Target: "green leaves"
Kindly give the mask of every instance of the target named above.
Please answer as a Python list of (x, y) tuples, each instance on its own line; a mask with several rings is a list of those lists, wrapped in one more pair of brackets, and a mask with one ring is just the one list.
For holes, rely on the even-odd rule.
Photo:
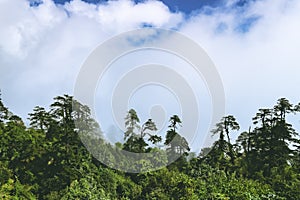
[(140, 121), (135, 110), (134, 109), (130, 109), (128, 112), (126, 117), (125, 118), (125, 125), (126, 129), (127, 129), (125, 133), (124, 138), (125, 139), (129, 138), (131, 136), (136, 136), (138, 131), (140, 130), (140, 126), (139, 123)]
[(213, 134), (219, 134), (220, 136), (219, 140), (224, 140), (224, 132), (227, 136), (227, 140), (229, 144), (230, 142), (229, 131), (232, 130), (238, 130), (240, 129), (239, 125), (236, 121), (235, 117), (231, 116), (233, 115), (230, 115), (223, 117), (220, 122), (216, 124), (216, 128), (213, 130), (212, 131)]
[(191, 150), (190, 149), (187, 140), (183, 137), (177, 132), (178, 127), (181, 126), (181, 122), (180, 118), (176, 115), (174, 115), (169, 119), (170, 125), (167, 127), (171, 128), (167, 131), (165, 142), (164, 144), (169, 146), (170, 147), (166, 149), (173, 154), (179, 154), (181, 155), (186, 152)]
[(155, 124), (155, 122), (151, 120), (153, 119), (148, 119), (145, 123), (140, 126), (140, 121), (136, 112), (134, 109), (130, 109), (127, 114), (125, 118), (125, 124), (126, 130), (124, 134), (124, 138), (126, 141), (124, 144), (124, 150), (125, 150), (137, 153), (143, 153), (147, 151), (150, 151), (151, 148), (145, 149), (148, 145), (145, 140), (146, 137), (148, 137), (148, 141), (152, 142), (152, 144), (156, 144), (162, 141), (161, 137), (154, 134), (153, 133), (158, 130)]
[(0, 93), (0, 123), (7, 119), (8, 117), (9, 112), (8, 110), (4, 105), (1, 98), (1, 90)]
[[(219, 135), (219, 139), (213, 145), (202, 150), (198, 157), (192, 155), (187, 140), (180, 135), (181, 120), (176, 114), (170, 117), (169, 126), (164, 142), (166, 149), (160, 148), (158, 144), (162, 141), (162, 136), (156, 135), (157, 128), (153, 120), (149, 119), (142, 124), (136, 111), (132, 109), (128, 111), (125, 120), (126, 131), (124, 135), (127, 142), (114, 145), (108, 144), (100, 134), (100, 127), (91, 116), (90, 109), (68, 95), (54, 97), (54, 102), (50, 107), (50, 112), (38, 106), (29, 115), (30, 127), (26, 127), (21, 118), (9, 112), (0, 99), (0, 199), (167, 199), (239, 199), (244, 200), (253, 199), (300, 199), (300, 148), (299, 135), (288, 121), (290, 115), (300, 111), (300, 103), (294, 106), (285, 98), (279, 99), (273, 108), (260, 109), (253, 119), (255, 127), (241, 133), (235, 144), (231, 144), (230, 137), (233, 131), (238, 131), (240, 127), (233, 115), (224, 116), (212, 132)], [(121, 166), (140, 167), (144, 172), (156, 166), (162, 166), (169, 165), (156, 171), (134, 174), (125, 173), (111, 169), (93, 158), (82, 143), (82, 141), (94, 148), (88, 150), (106, 158), (106, 163)], [(141, 159), (124, 159), (121, 149), (139, 153), (145, 153)], [(170, 153), (180, 155), (174, 163), (170, 156)]]
[(50, 113), (45, 110), (45, 108), (37, 106), (33, 109), (33, 113), (29, 113), (30, 118), (28, 118), (30, 121), (30, 126), (32, 126), (34, 128), (39, 129), (44, 132), (44, 131), (49, 129), (49, 125), (50, 126), (52, 121), (51, 117), (52, 117)]

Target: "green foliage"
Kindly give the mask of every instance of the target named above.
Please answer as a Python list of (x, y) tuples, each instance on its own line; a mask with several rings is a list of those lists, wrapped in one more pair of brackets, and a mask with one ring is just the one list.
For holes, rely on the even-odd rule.
[(4, 105), (1, 98), (1, 90), (0, 92), (0, 122), (2, 122), (8, 118), (8, 114), (9, 114), (8, 110)]
[(105, 194), (105, 192), (103, 188), (98, 186), (96, 181), (92, 178), (88, 179), (89, 178), (81, 178), (79, 181), (75, 180), (71, 183), (69, 187), (65, 190), (65, 195), (61, 198), (62, 200), (75, 199), (81, 200), (82, 199), (94, 199), (105, 200), (109, 200), (109, 199)]
[[(29, 115), (30, 127), (26, 126), (20, 117), (12, 114), (0, 100), (0, 199), (138, 199), (185, 199), (189, 200), (198, 199), (238, 199), (242, 200), (277, 199), (300, 199), (300, 143), (299, 136), (288, 121), (290, 115), (300, 112), (300, 103), (294, 106), (285, 98), (279, 99), (273, 108), (260, 109), (253, 119), (255, 127), (241, 133), (234, 145), (230, 141), (231, 132), (239, 130), (239, 126), (235, 118), (231, 115), (223, 117), (214, 130), (212, 134), (218, 134), (219, 138), (212, 147), (202, 149), (198, 157), (189, 152), (189, 143), (179, 133), (179, 128), (183, 124), (177, 115), (171, 116), (169, 126), (164, 142), (166, 149), (155, 146), (162, 141), (162, 137), (155, 134), (157, 128), (151, 118), (141, 124), (136, 111), (132, 109), (128, 111), (125, 121), (126, 132), (124, 134), (126, 140), (124, 144), (119, 143), (114, 146), (108, 143), (103, 139), (99, 125), (91, 116), (90, 109), (68, 95), (62, 95), (54, 98), (49, 111), (41, 107), (35, 107)], [(137, 174), (128, 174), (108, 168), (92, 156), (90, 152), (105, 159), (109, 166), (129, 167), (138, 168), (145, 172)], [(137, 155), (135, 160), (125, 159), (121, 149), (133, 152), (142, 153), (152, 152), (150, 154)], [(170, 155), (176, 155), (176, 161), (156, 171), (148, 172), (156, 166), (165, 166), (172, 159)], [(88, 143), (89, 150), (83, 145)], [(101, 146), (101, 152), (97, 147)]]
[(146, 147), (150, 145), (145, 141), (145, 137), (148, 137), (148, 141), (152, 142), (152, 144), (156, 144), (160, 142), (162, 139), (161, 137), (154, 134), (152, 133), (158, 130), (155, 124), (152, 120), (153, 119), (148, 119), (141, 127), (139, 123), (140, 121), (136, 112), (134, 109), (130, 109), (127, 114), (125, 118), (125, 123), (126, 131), (124, 134), (124, 138), (126, 141), (123, 146), (124, 150), (136, 153), (143, 153), (148, 152), (152, 149), (150, 148), (146, 149)]
[(138, 124), (140, 121), (135, 110), (134, 109), (130, 109), (128, 112), (127, 116), (125, 118), (125, 125), (127, 129), (124, 136), (124, 139), (126, 139), (131, 136), (133, 136), (132, 137), (137, 135), (137, 132), (135, 131), (139, 131), (140, 127), (140, 125)]
[(181, 155), (189, 151), (190, 151), (190, 149), (188, 143), (184, 137), (180, 136), (180, 134), (176, 131), (178, 130), (178, 126), (181, 126), (181, 122), (182, 123), (180, 119), (177, 115), (174, 115), (170, 118), (169, 123), (170, 121), (169, 129), (167, 132), (165, 142), (164, 144), (168, 146), (167, 150), (169, 154), (170, 160), (171, 160), (175, 159), (172, 157), (176, 157), (179, 155)]
[(0, 198), (3, 199), (15, 199), (15, 200), (19, 199), (24, 200), (31, 199), (35, 199), (34, 195), (30, 192), (31, 188), (30, 186), (21, 184), (19, 180), (15, 180), (10, 178), (5, 183), (1, 184), (0, 189)]

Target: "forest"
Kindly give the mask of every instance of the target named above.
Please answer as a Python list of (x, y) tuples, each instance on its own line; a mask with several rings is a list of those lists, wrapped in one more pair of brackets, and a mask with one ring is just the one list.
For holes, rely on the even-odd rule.
[[(252, 119), (251, 130), (241, 131), (237, 119), (232, 115), (224, 116), (210, 133), (218, 137), (212, 146), (202, 149), (199, 154), (191, 152), (188, 142), (180, 133), (180, 126), (185, 126), (176, 114), (170, 117), (168, 129), (164, 137), (154, 134), (157, 129), (154, 121), (150, 119), (145, 122), (140, 122), (137, 111), (130, 109), (124, 119), (126, 130), (124, 134), (125, 143), (110, 144), (95, 134), (101, 128), (91, 116), (91, 112), (89, 108), (68, 95), (56, 96), (48, 109), (37, 106), (28, 114), (30, 124), (26, 125), (20, 117), (13, 114), (0, 98), (0, 199), (139, 199), (157, 199), (161, 200), (174, 199), (185, 199), (192, 200), (196, 199), (221, 200), (237, 199), (242, 200), (277, 199), (300, 200), (300, 144), (299, 135), (289, 122), (290, 116), (298, 117), (300, 110), (300, 103), (292, 104), (287, 98), (280, 98), (272, 108), (260, 108)], [(152, 153), (152, 157), (129, 160), (123, 159), (123, 151), (138, 153)], [(114, 169), (129, 167), (142, 171), (141, 173), (132, 173)], [(239, 135), (236, 141), (232, 141), (232, 131), (239, 131)], [(97, 147), (101, 146), (101, 150), (85, 148), (87, 143)], [(108, 166), (99, 161), (98, 156), (106, 159)], [(167, 148), (161, 148), (158, 144), (162, 144)]]

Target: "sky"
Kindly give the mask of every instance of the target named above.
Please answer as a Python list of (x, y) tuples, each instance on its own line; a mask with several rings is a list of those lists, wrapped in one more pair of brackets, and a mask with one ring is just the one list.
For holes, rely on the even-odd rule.
[[(65, 93), (72, 94), (77, 77), (82, 65), (92, 51), (99, 45), (110, 38), (124, 32), (147, 26), (175, 30), (187, 36), (199, 44), (207, 53), (214, 63), (219, 73), (223, 83), (226, 100), (226, 107), (225, 114), (234, 114), (241, 126), (241, 131), (246, 130), (252, 125), (251, 119), (259, 108), (272, 107), (280, 97), (286, 97), (293, 103), (300, 102), (299, 88), (300, 60), (300, 1), (296, 0), (233, 0), (229, 1), (193, 0), (138, 1), (134, 2), (129, 0), (103, 1), (90, 0), (86, 1), (76, 0), (71, 1), (33, 0), (0, 0), (0, 85), (3, 101), (7, 107), (26, 121), (27, 115), (37, 105), (46, 107), (52, 102), (52, 98)], [(295, 128), (300, 130), (299, 118), (294, 119)]]
[[(185, 13), (188, 14), (189, 14), (194, 11), (200, 9), (205, 6), (216, 7), (223, 5), (225, 1), (223, 0), (161, 0), (170, 10), (172, 12), (180, 11)], [(96, 4), (106, 3), (108, 1), (106, 0), (83, 0), (86, 2)], [(53, 0), (58, 4), (63, 4), (66, 2), (70, 2), (70, 0)], [(136, 0), (133, 2), (138, 3), (142, 3), (146, 1), (144, 0)], [(247, 0), (241, 0), (237, 3), (241, 5)]]

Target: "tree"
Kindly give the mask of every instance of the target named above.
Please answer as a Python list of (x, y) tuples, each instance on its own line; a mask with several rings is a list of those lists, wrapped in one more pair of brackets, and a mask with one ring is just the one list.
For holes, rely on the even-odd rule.
[(53, 116), (63, 123), (67, 123), (72, 121), (72, 114), (73, 108), (72, 110), (73, 101), (73, 97), (65, 94), (66, 95), (60, 96), (58, 96), (54, 98), (55, 102), (51, 104), (51, 111), (53, 114)]
[(151, 134), (147, 131), (157, 131), (157, 128), (155, 124), (152, 120), (153, 119), (149, 119), (142, 125), (141, 130), (141, 137), (143, 138), (147, 135), (151, 136)]
[(127, 114), (125, 118), (125, 123), (126, 131), (124, 137), (125, 140), (131, 136), (136, 136), (138, 131), (140, 130), (140, 124), (139, 126), (140, 121), (135, 110), (134, 109), (130, 109)]
[(266, 176), (270, 175), (272, 167), (285, 167), (290, 159), (293, 152), (289, 146), (295, 141), (295, 137), (298, 135), (293, 128), (292, 125), (286, 122), (286, 118), (287, 114), (294, 113), (295, 110), (293, 106), (288, 100), (284, 98), (280, 98), (275, 106), (271, 109), (260, 109), (258, 114), (253, 119), (256, 125), (258, 121), (262, 122), (260, 127), (256, 127), (254, 131), (254, 149), (253, 153), (256, 154), (252, 156), (257, 160), (251, 162), (261, 166), (260, 169), (264, 169), (264, 173)]
[(161, 142), (162, 138), (159, 136), (151, 133), (157, 131), (157, 128), (155, 124), (152, 120), (153, 119), (149, 119), (142, 125), (141, 132), (141, 138), (143, 138), (148, 135), (149, 137), (148, 141), (150, 141), (153, 143), (151, 144), (156, 144), (160, 142)]
[(7, 108), (6, 108), (2, 102), (1, 95), (1, 90), (0, 92), (0, 122), (2, 122), (6, 119), (8, 118), (8, 113), (9, 113)]
[(152, 119), (148, 119), (142, 126), (139, 125), (140, 121), (136, 112), (134, 109), (130, 109), (127, 114), (125, 118), (125, 123), (126, 131), (124, 135), (124, 139), (127, 139), (124, 145), (124, 149), (129, 151), (136, 152), (145, 152), (148, 145), (145, 141), (145, 137), (147, 136), (148, 137), (148, 141), (151, 141), (153, 145), (154, 144), (158, 143), (161, 141), (161, 137), (154, 134), (152, 133), (158, 130), (153, 120)]
[(29, 117), (30, 122), (30, 126), (34, 127), (32, 128), (37, 128), (41, 130), (43, 133), (46, 130), (48, 130), (51, 123), (51, 114), (46, 111), (45, 108), (37, 106), (32, 110), (34, 111), (33, 113), (29, 113), (30, 119)]
[(187, 140), (183, 137), (177, 132), (179, 126), (181, 126), (181, 122), (182, 123), (180, 119), (177, 115), (173, 115), (169, 120), (170, 124), (168, 127), (170, 128), (167, 132), (165, 141), (165, 145), (167, 145), (169, 146), (168, 150), (172, 153), (183, 155), (182, 154), (188, 151), (190, 151)]
[[(215, 143), (214, 148), (215, 149), (217, 148), (218, 150), (214, 150), (214, 153), (221, 154), (222, 154), (220, 158), (221, 159), (223, 159), (225, 155), (228, 155), (229, 156), (232, 163), (233, 164), (234, 164), (235, 154), (234, 156), (233, 148), (232, 144), (230, 142), (230, 138), (229, 136), (230, 130), (239, 130), (239, 125), (236, 121), (235, 117), (231, 115), (230, 115), (223, 117), (220, 122), (216, 124), (216, 128), (213, 130), (212, 131), (213, 135), (219, 134), (219, 140)], [(227, 138), (227, 143), (224, 138), (224, 133), (226, 134)]]
[(286, 114), (290, 113), (294, 111), (293, 106), (293, 105), (288, 102), (290, 101), (285, 98), (281, 98), (277, 100), (277, 105), (274, 106), (274, 112), (275, 116), (279, 117), (280, 121), (281, 121), (285, 120), (286, 116)]
[[(150, 146), (156, 144), (162, 139), (156, 134), (157, 128), (151, 119), (140, 125), (140, 121), (134, 109), (128, 112), (125, 121), (127, 135), (125, 144), (118, 143), (114, 146), (108, 143), (98, 134), (99, 126), (92, 116), (89, 108), (67, 95), (55, 97), (50, 112), (38, 106), (29, 115), (31, 122), (31, 126), (26, 126), (22, 119), (9, 111), (0, 100), (0, 170), (0, 199), (134, 199), (239, 199), (243, 200), (252, 199), (300, 199), (300, 144), (299, 135), (288, 121), (291, 115), (300, 112), (300, 104), (292, 105), (288, 100), (283, 98), (279, 99), (273, 108), (259, 109), (253, 120), (255, 126), (247, 131), (242, 132), (233, 146), (230, 142), (231, 131), (238, 129), (238, 125), (234, 117), (224, 117), (212, 132), (220, 137), (211, 147), (204, 148), (197, 158), (192, 151), (190, 154), (187, 141), (179, 133), (179, 129), (182, 123), (177, 114), (171, 117), (165, 141), (166, 149)], [(109, 168), (92, 156), (83, 145), (81, 139), (93, 146), (89, 151), (99, 153), (108, 163), (139, 168), (146, 171), (138, 174), (127, 173)], [(134, 152), (144, 152), (140, 154), (134, 154), (134, 159), (124, 159), (121, 149), (127, 147)], [(156, 166), (166, 166), (154, 171), (148, 171)], [(173, 154), (179, 158), (175, 161), (170, 159)], [(235, 155), (234, 163), (230, 162)]]
[(166, 148), (168, 160), (168, 161), (172, 163), (167, 167), (170, 169), (174, 168), (178, 170), (183, 171), (187, 169), (188, 165), (187, 159), (190, 148), (188, 143), (186, 139), (180, 135), (177, 131), (182, 122), (181, 122), (180, 118), (176, 115), (174, 115), (170, 118), (169, 123), (170, 121), (169, 129), (167, 132), (165, 142), (164, 144), (168, 146)]
[(220, 136), (219, 140), (224, 140), (224, 131), (227, 137), (227, 141), (230, 145), (231, 144), (229, 134), (231, 129), (232, 130), (239, 130), (239, 125), (236, 121), (235, 117), (231, 115), (230, 115), (223, 117), (220, 122), (216, 124), (216, 129), (212, 130), (213, 134), (219, 134)]
[(131, 151), (131, 152), (140, 153), (145, 152), (145, 147), (149, 145), (144, 141), (144, 140), (142, 136), (143, 132), (141, 132), (139, 136), (138, 131), (139, 133), (141, 128), (139, 124), (140, 121), (136, 112), (134, 109), (130, 109), (127, 114), (125, 118), (125, 123), (126, 131), (124, 134), (124, 138), (126, 141), (124, 144), (124, 150)]

